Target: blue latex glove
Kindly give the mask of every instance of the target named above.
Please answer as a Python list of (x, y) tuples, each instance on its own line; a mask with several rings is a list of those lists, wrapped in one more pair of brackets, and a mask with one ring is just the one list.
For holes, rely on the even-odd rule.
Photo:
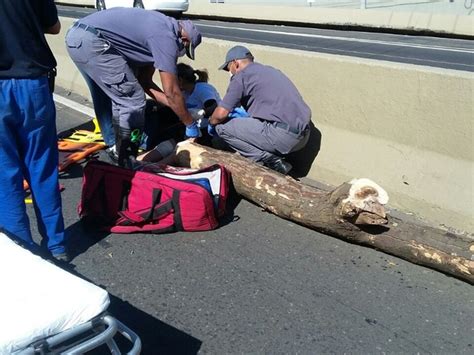
[(210, 124), (209, 123), (207, 127), (208, 133), (211, 137), (217, 137), (218, 135), (215, 129), (215, 125)]
[(201, 132), (196, 122), (193, 121), (193, 123), (189, 125), (186, 126), (185, 135), (186, 138), (196, 138), (201, 137)]
[(249, 115), (247, 111), (241, 106), (240, 107), (236, 107), (228, 114), (228, 118), (244, 118), (249, 117)]

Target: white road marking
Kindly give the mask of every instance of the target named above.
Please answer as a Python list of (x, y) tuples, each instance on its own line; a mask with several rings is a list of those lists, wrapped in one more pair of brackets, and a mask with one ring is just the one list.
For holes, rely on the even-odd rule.
[[(414, 57), (406, 57), (393, 55), (381, 54), (376, 54), (369, 52), (358, 51), (352, 50), (342, 49), (331, 47), (312, 46), (311, 49), (316, 49), (325, 51), (324, 53), (332, 54), (345, 55), (351, 57), (355, 57), (352, 55), (364, 55), (360, 58), (365, 58), (375, 60), (383, 60), (391, 62), (398, 62), (408, 64), (419, 65), (426, 66), (426, 63), (442, 64), (451, 65), (455, 64), (457, 66), (462, 67), (466, 67), (468, 70), (474, 67), (474, 65), (460, 63), (456, 63), (436, 60), (425, 59), (421, 59)], [(260, 44), (268, 43), (268, 45), (280, 44), (281, 45), (286, 45), (286, 47), (292, 49), (292, 47), (288, 47), (288, 43), (276, 41), (271, 41), (261, 40)], [(228, 38), (229, 41), (235, 40), (235, 38), (240, 38), (244, 43), (248, 37), (231, 36), (221, 35), (221, 38)], [(458, 68), (451, 68), (454, 70), (463, 70)], [(411, 61), (399, 61), (402, 60), (407, 60), (407, 59)], [(293, 49), (302, 49), (296, 47)], [(304, 47), (310, 48), (306, 46)]]
[(93, 109), (91, 108), (59, 95), (55, 94), (53, 94), (53, 100), (63, 105), (71, 108), (92, 118), (95, 118), (95, 113)]
[(237, 30), (245, 31), (266, 33), (300, 37), (305, 37), (326, 39), (343, 41), (350, 42), (356, 42), (368, 44), (378, 44), (390, 46), (408, 47), (412, 48), (427, 49), (442, 51), (445, 51), (474, 54), (474, 50), (470, 50), (465, 48), (448, 47), (432, 45), (414, 44), (405, 43), (401, 42), (393, 42), (377, 40), (364, 39), (341, 37), (337, 37), (322, 35), (299, 33), (292, 33), (280, 31), (276, 31), (257, 29), (251, 29), (245, 28), (203, 24), (199, 23), (198, 26), (216, 28), (230, 29)]

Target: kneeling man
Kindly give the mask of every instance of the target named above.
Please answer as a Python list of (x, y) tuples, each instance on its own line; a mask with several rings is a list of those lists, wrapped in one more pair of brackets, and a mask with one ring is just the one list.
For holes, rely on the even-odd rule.
[[(273, 67), (254, 62), (254, 57), (248, 49), (242, 46), (235, 46), (228, 51), (224, 64), (219, 68), (228, 71), (232, 76), (225, 97), (221, 101), (209, 120), (210, 124), (215, 126), (215, 131), (229, 146), (245, 157), (262, 164), (283, 174), (287, 174), (293, 167), (282, 158), (286, 155), (303, 148), (309, 139), (309, 124), (311, 117), (311, 111), (290, 79), (281, 72)], [(229, 114), (235, 107), (242, 106), (248, 113), (250, 117), (229, 119)]]

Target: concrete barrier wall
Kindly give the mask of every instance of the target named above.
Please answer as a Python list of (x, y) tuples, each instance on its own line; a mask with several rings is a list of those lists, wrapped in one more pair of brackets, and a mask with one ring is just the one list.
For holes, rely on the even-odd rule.
[[(474, 167), (473, 124), (473, 97), (474, 75), (471, 73), (331, 55), (248, 44), (257, 61), (278, 67), (292, 79), (313, 111), (313, 122), (322, 134), (321, 150), (309, 170), (308, 177), (332, 185), (338, 185), (353, 178), (366, 177), (374, 180), (389, 192), (391, 206), (417, 215), (436, 225), (442, 224), (464, 230), (474, 231), (474, 213), (473, 180)], [(205, 38), (197, 52), (197, 60), (192, 65), (196, 68), (208, 68), (210, 80), (223, 95), (229, 79), (226, 72), (216, 70), (223, 60), (226, 52), (235, 43)], [(62, 36), (49, 36), (48, 39), (59, 62), (58, 85), (85, 96), (89, 96), (85, 83), (68, 57)], [(64, 29), (72, 22), (67, 19), (62, 19)]]

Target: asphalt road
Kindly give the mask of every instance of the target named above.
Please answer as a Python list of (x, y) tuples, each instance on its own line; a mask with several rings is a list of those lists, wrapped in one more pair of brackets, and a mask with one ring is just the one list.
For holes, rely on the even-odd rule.
[[(215, 21), (195, 19), (196, 24), (203, 36), (236, 42), (251, 43), (293, 49), (373, 59), (451, 69), (474, 72), (474, 46), (473, 41), (468, 40), (393, 34), (323, 29), (274, 25), (268, 25)], [(59, 15), (68, 17), (80, 18), (92, 13), (94, 9), (59, 6)]]
[[(197, 233), (106, 235), (84, 232), (75, 211), (80, 197), (82, 165), (71, 168), (61, 179), (66, 188), (62, 193), (64, 217), (74, 257), (69, 270), (103, 287), (111, 294), (110, 312), (138, 333), (144, 344), (144, 354), (219, 354), (256, 353), (260, 354), (315, 353), (403, 353), (474, 354), (474, 288), (461, 281), (368, 248), (356, 246), (316, 232), (277, 217), (246, 201), (235, 201), (233, 210), (217, 230)], [(87, 122), (88, 118), (58, 103), (58, 132), (67, 130)], [(32, 207), (28, 204), (28, 211), (32, 215)], [(32, 229), (36, 227), (32, 216)]]

